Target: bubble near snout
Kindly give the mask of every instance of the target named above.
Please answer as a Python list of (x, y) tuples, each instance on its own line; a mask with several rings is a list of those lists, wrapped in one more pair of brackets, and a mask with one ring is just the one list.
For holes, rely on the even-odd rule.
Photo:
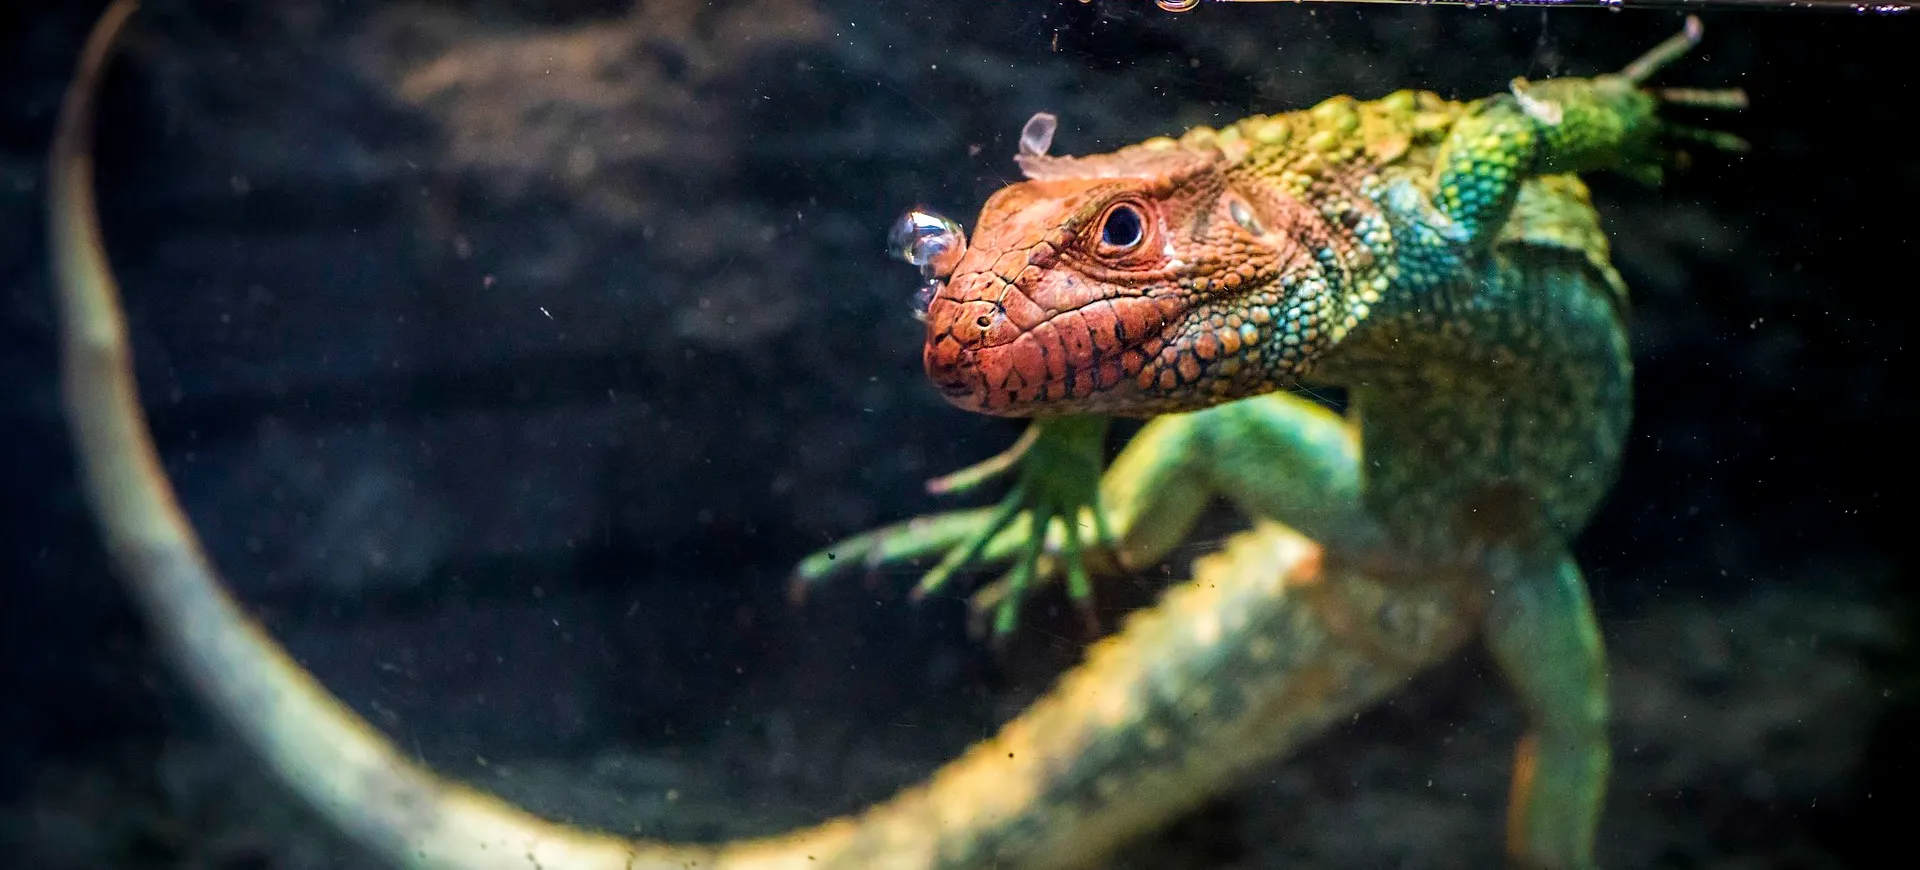
[(889, 234), (889, 250), (892, 255), (920, 268), (925, 279), (935, 280), (948, 278), (967, 248), (966, 232), (959, 223), (936, 213), (916, 207), (897, 220)]

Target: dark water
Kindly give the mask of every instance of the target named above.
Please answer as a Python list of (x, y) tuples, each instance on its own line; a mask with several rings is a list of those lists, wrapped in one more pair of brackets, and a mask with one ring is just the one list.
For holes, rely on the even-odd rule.
[[(831, 539), (935, 507), (920, 481), (1000, 450), (1019, 427), (948, 409), (920, 375), (913, 271), (884, 257), (887, 224), (916, 202), (969, 221), (986, 194), (1011, 179), (1019, 125), (1036, 110), (1061, 116), (1055, 150), (1090, 153), (1199, 124), (1415, 86), (1465, 98), (1503, 89), (1510, 77), (1610, 71), (1679, 27), (1673, 14), (1255, 5), (1168, 16), (1143, 3), (748, 0), (714, 3), (516, 2), (223, 4), (152, 0), (107, 88), (99, 149), (102, 214), (130, 310), (147, 404), (177, 486), (227, 578), (288, 646), (335, 691), (421, 757), (548, 813), (657, 836), (708, 838), (769, 832), (854, 809), (917, 779), (1016, 711), (1079, 653), (1076, 619), (1042, 612), (1004, 657), (967, 636), (961, 601), (904, 602), (907, 574), (845, 584), (796, 609), (782, 595), (790, 564)], [(1914, 464), (1909, 302), (1920, 152), (1907, 130), (1919, 95), (1920, 17), (1733, 13), (1707, 16), (1707, 42), (1664, 81), (1748, 89), (1754, 107), (1729, 125), (1755, 145), (1744, 158), (1703, 154), (1659, 192), (1600, 178), (1595, 194), (1635, 301), (1639, 405), (1625, 476), (1580, 546), (1614, 655), (1617, 768), (1601, 853), (1609, 867), (1874, 867), (1915, 798), (1913, 596), (1898, 522)], [(7, 522), (0, 623), (0, 843), (16, 867), (366, 867), (287, 803), (205, 721), (153, 653), (90, 535), (56, 414), (40, 209), (42, 153), (71, 61), (99, 3), (0, 12), (0, 276)], [(1518, 714), (1475, 653), (1428, 675), (1407, 694), (1133, 850), (1121, 867), (1458, 867), (1492, 862)], [(1136, 579), (1104, 594), (1111, 609), (1150, 601), (1160, 585)]]

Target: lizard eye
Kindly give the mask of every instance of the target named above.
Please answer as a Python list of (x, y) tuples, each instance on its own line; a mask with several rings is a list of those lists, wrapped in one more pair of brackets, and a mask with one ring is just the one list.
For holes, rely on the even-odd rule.
[(1145, 236), (1145, 217), (1137, 206), (1127, 203), (1119, 203), (1109, 208), (1102, 220), (1099, 242), (1099, 253), (1106, 255), (1123, 254), (1138, 246)]

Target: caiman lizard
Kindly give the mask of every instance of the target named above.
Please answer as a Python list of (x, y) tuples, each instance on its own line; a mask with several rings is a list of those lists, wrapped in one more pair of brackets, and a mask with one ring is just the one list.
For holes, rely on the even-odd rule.
[[(1367, 103), (1339, 97), (1314, 107), (1080, 158), (1048, 157), (1040, 140), (1018, 158), (1029, 179), (998, 192), (982, 210), (972, 246), (920, 251), (933, 279), (924, 358), (930, 378), (956, 404), (992, 414), (1037, 417), (1019, 452), (988, 469), (1017, 469), (1015, 488), (999, 507), (939, 515), (859, 537), (802, 563), (803, 583), (847, 567), (946, 553), (925, 588), (970, 565), (1012, 565), (990, 596), (1004, 630), (1035, 583), (1058, 572), (1084, 602), (1091, 570), (1151, 564), (1181, 539), (1206, 500), (1225, 495), (1256, 523), (1195, 563), (1192, 577), (1095, 646), (1049, 695), (921, 784), (861, 813), (782, 835), (711, 845), (636, 840), (550, 822), (428, 771), (334, 698), (227, 594), (178, 503), (140, 411), (124, 320), (93, 205), (90, 143), (94, 99), (113, 44), (136, 4), (120, 0), (94, 30), (63, 108), (49, 167), (50, 243), (61, 313), (63, 391), (86, 490), (117, 568), (187, 682), (291, 791), (365, 848), (398, 866), (444, 868), (1026, 868), (1082, 866), (1392, 693), (1476, 635), (1484, 637), (1532, 716), (1515, 768), (1507, 851), (1519, 866), (1589, 868), (1608, 763), (1604, 656), (1579, 573), (1565, 547), (1607, 489), (1620, 455), (1630, 402), (1624, 292), (1578, 174), (1607, 169), (1656, 176), (1668, 135), (1726, 145), (1731, 138), (1667, 123), (1663, 105), (1736, 106), (1736, 91), (1649, 91), (1643, 80), (1699, 38), (1697, 24), (1616, 76), (1514, 83), (1511, 92), (1468, 103), (1407, 91)], [(1101, 475), (1106, 418), (1156, 415)], [(1311, 384), (1344, 387), (1351, 408), (1340, 415), (1288, 392)]]

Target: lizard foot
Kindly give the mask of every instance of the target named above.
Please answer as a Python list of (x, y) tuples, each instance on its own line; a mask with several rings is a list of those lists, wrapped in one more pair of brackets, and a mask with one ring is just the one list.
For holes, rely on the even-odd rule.
[(927, 516), (864, 533), (810, 555), (797, 566), (790, 592), (797, 598), (820, 582), (858, 565), (872, 571), (944, 553), (938, 564), (924, 574), (911, 593), (916, 600), (942, 591), (959, 571), (1006, 564), (1003, 576), (976, 592), (971, 601), (977, 615), (990, 615), (993, 636), (1004, 639), (1017, 626), (1022, 603), (1040, 586), (1064, 574), (1069, 598), (1094, 627), (1092, 587), (1087, 556), (1107, 551), (1113, 539), (1099, 501), (1098, 491), (1108, 419), (1100, 417), (1077, 416), (1037, 419), (1012, 448), (977, 465), (928, 482), (935, 494), (967, 492), (998, 476), (1013, 473), (1013, 487), (997, 506)]
[(1555, 153), (1611, 152), (1613, 159), (1600, 161), (1616, 171), (1649, 185), (1659, 185), (1668, 167), (1687, 159), (1682, 147), (1691, 144), (1734, 153), (1749, 151), (1748, 143), (1732, 133), (1673, 121), (1668, 115), (1673, 108), (1713, 111), (1735, 111), (1747, 107), (1746, 92), (1737, 88), (1648, 88), (1647, 81), (1700, 42), (1704, 30), (1696, 17), (1689, 17), (1685, 28), (1615, 73), (1588, 79), (1553, 79), (1535, 83), (1517, 77), (1510, 85), (1511, 94), (1525, 114), (1533, 120)]
[[(1669, 159), (1682, 156), (1674, 145), (1695, 144), (1730, 153), (1744, 153), (1751, 148), (1740, 136), (1718, 130), (1674, 122), (1664, 115), (1669, 106), (1711, 111), (1738, 111), (1747, 108), (1748, 99), (1744, 90), (1737, 88), (1646, 88), (1646, 83), (1651, 77), (1683, 56), (1702, 40), (1704, 29), (1697, 16), (1689, 16), (1681, 32), (1670, 37), (1622, 69), (1615, 76), (1652, 97), (1657, 137), (1667, 145), (1662, 156)], [(1628, 174), (1650, 184), (1658, 184), (1663, 174), (1662, 161), (1627, 165)]]
[[(1670, 37), (1624, 68), (1618, 76), (1643, 89), (1647, 80), (1698, 44), (1703, 36), (1703, 27), (1697, 16), (1689, 16), (1681, 33)], [(1645, 90), (1654, 98), (1657, 111), (1666, 107), (1681, 107), (1711, 111), (1740, 111), (1748, 107), (1748, 98), (1744, 90), (1737, 88), (1654, 88)], [(1751, 147), (1743, 138), (1723, 131), (1677, 123), (1661, 118), (1658, 135), (1671, 142), (1698, 144), (1729, 153), (1746, 153)]]

